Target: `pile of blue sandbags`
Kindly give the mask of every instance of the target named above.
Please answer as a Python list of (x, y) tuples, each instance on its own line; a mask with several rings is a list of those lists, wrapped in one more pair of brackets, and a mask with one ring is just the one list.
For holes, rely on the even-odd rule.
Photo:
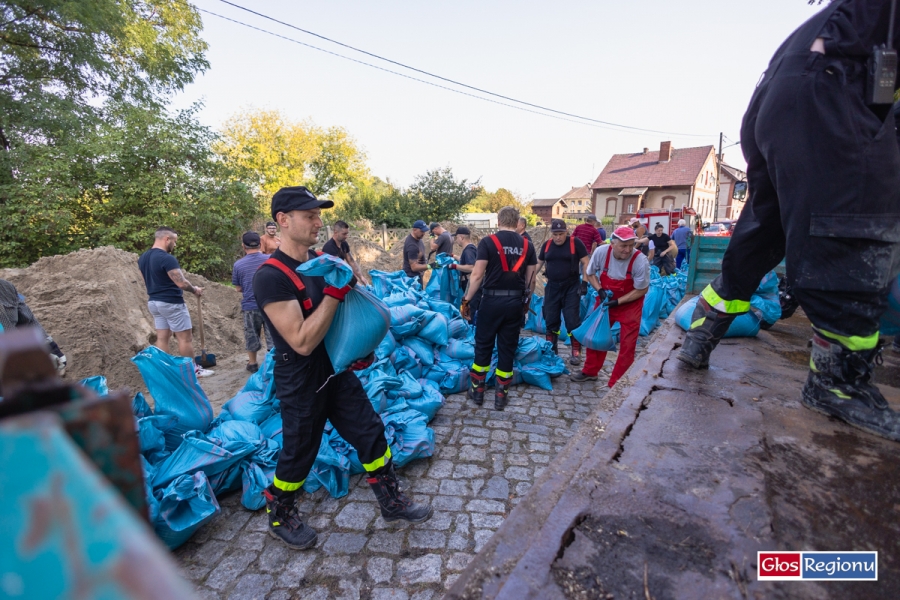
[[(781, 310), (778, 287), (778, 276), (772, 271), (765, 275), (751, 298), (749, 311), (736, 317), (723, 337), (755, 337), (759, 332), (762, 326), (772, 326), (781, 316)], [(690, 328), (693, 311), (699, 301), (699, 295), (687, 301), (675, 311), (674, 318), (679, 327), (687, 332)]]
[[(237, 394), (224, 405), (217, 419), (195, 375), (191, 359), (171, 356), (151, 346), (132, 358), (156, 403), (153, 410), (139, 393), (132, 404), (142, 452), (151, 522), (159, 536), (172, 548), (176, 548), (219, 512), (218, 495), (240, 490), (243, 506), (254, 511), (264, 505), (262, 490), (271, 483), (282, 444), (282, 419), (273, 376), (273, 350)], [(376, 361), (367, 369), (356, 372), (376, 412), (381, 416), (395, 465), (401, 466), (434, 453), (434, 431), (427, 425), (443, 404), (446, 394), (463, 392), (469, 384), (469, 368), (474, 357), (474, 329), (464, 321), (454, 303), (429, 297), (418, 282), (402, 273), (372, 272), (373, 286), (352, 291), (360, 297), (341, 305), (339, 324), (356, 321), (356, 331), (366, 330), (351, 341), (374, 350)], [(310, 493), (324, 486), (333, 497), (347, 495), (350, 475), (365, 472), (355, 450), (327, 423), (316, 460), (303, 488)], [(564, 363), (543, 339), (521, 338), (515, 358), (514, 380), (552, 389), (551, 378), (567, 372)], [(303, 264), (303, 272), (323, 274), (333, 285), (345, 276), (346, 265), (327, 255)], [(84, 382), (105, 394), (106, 381), (101, 376)], [(488, 380), (493, 383), (496, 351)]]
[(644, 298), (640, 331), (640, 336), (646, 336), (653, 332), (659, 325), (677, 306), (685, 295), (688, 269), (688, 264), (684, 263), (681, 269), (672, 275), (664, 276), (660, 275), (659, 268), (650, 264), (650, 287)]

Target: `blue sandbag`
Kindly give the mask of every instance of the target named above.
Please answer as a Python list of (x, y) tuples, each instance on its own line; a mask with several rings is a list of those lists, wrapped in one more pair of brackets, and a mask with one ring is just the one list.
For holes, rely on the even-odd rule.
[(644, 298), (639, 336), (648, 336), (659, 324), (660, 314), (663, 304), (666, 300), (665, 292), (658, 280), (655, 281), (651, 280), (650, 287)]
[[(388, 307), (377, 297), (360, 286), (349, 291), (338, 307), (324, 340), (325, 346), (336, 374), (344, 371), (354, 362), (371, 354), (382, 341), (390, 326), (390, 315)], [(300, 274), (311, 276), (322, 276), (328, 284), (337, 287), (344, 287), (353, 277), (352, 270), (342, 259), (325, 254), (303, 263), (296, 269)]]
[(147, 417), (143, 417), (137, 420), (139, 443), (142, 455), (147, 459), (149, 463), (154, 465), (168, 457), (170, 453), (166, 449), (166, 440), (165, 433), (174, 427), (177, 423), (177, 418), (170, 415), (152, 415)]
[(266, 438), (259, 426), (251, 422), (235, 420), (220, 423), (203, 436), (211, 442), (218, 445), (223, 445), (229, 442), (247, 442), (255, 444), (259, 446)]
[(389, 396), (396, 398), (398, 397), (406, 399), (422, 397), (423, 391), (422, 387), (418, 380), (412, 376), (409, 372), (404, 371), (398, 375), (402, 383), (400, 386), (387, 392)]
[(175, 478), (165, 489), (155, 492), (158, 503), (158, 515), (153, 524), (154, 530), (170, 549), (177, 548), (187, 541), (199, 528), (213, 518), (221, 510), (205, 474), (201, 471), (191, 475), (186, 474)]
[[(461, 314), (456, 304), (453, 304), (439, 300), (431, 299), (425, 299), (429, 310), (444, 315), (448, 320), (461, 319)], [(461, 302), (462, 297), (460, 297)]]
[(891, 286), (888, 299), (888, 307), (881, 319), (881, 327), (880, 334), (887, 336), (895, 336), (900, 335), (900, 277), (896, 277)]
[(543, 316), (543, 309), (544, 297), (533, 294), (527, 315), (524, 329), (540, 334), (546, 334), (546, 323)]
[(263, 392), (253, 391), (243, 391), (238, 393), (223, 405), (222, 409), (223, 413), (228, 413), (234, 420), (241, 421), (245, 421), (257, 424), (261, 423), (270, 417), (274, 412), (274, 398), (267, 399)]
[(431, 344), (424, 340), (415, 336), (406, 338), (402, 342), (402, 344), (414, 353), (419, 361), (422, 365), (434, 365), (434, 350)]
[(258, 370), (250, 376), (241, 390), (243, 392), (253, 391), (267, 393), (272, 385), (273, 380), (274, 362), (274, 348), (265, 354), (264, 359)]
[(282, 432), (283, 424), (281, 414), (273, 414), (259, 426), (264, 435), (268, 439), (272, 439), (276, 441), (280, 444), (282, 443)]
[(594, 305), (598, 293), (592, 286), (588, 286), (588, 293), (581, 297), (579, 306), (580, 316), (582, 321), (587, 317)]
[(106, 377), (100, 375), (82, 379), (79, 384), (94, 391), (99, 396), (106, 396), (109, 394), (109, 390)]
[(183, 442), (170, 456), (158, 465), (158, 470), (152, 483), (154, 489), (164, 486), (184, 474), (199, 471), (205, 472), (209, 478), (230, 468), (238, 463), (241, 459), (257, 450), (258, 444), (242, 441), (232, 441), (218, 445), (206, 439), (198, 432), (194, 431), (184, 436)]
[(449, 323), (449, 333), (451, 338), (456, 339), (463, 339), (468, 335), (469, 324), (463, 319), (458, 317), (450, 320)]
[(390, 356), (397, 348), (397, 343), (390, 331), (388, 331), (384, 338), (375, 350), (376, 359), (383, 359)]
[[(332, 497), (339, 498), (347, 495), (349, 488), (349, 473), (350, 463), (347, 457), (336, 452), (330, 445), (328, 435), (323, 435), (317, 456), (304, 484), (303, 489), (309, 493), (312, 493), (324, 486)], [(326, 427), (326, 433), (331, 434), (330, 423)]]
[(438, 383), (427, 379), (423, 379), (418, 382), (421, 386), (424, 392), (418, 397), (411, 397), (406, 399), (406, 402), (411, 409), (416, 410), (425, 415), (428, 421), (432, 420), (444, 402), (444, 399)]
[(423, 370), (420, 362), (413, 352), (407, 347), (400, 345), (390, 357), (390, 361), (397, 371), (407, 370), (416, 378), (421, 378)]
[[(449, 340), (447, 346), (441, 351), (448, 357), (459, 360), (469, 361), (473, 360), (475, 355), (474, 344), (463, 340), (453, 338)], [(529, 338), (520, 338), (523, 339), (531, 339)]]
[(390, 329), (395, 339), (399, 342), (405, 337), (414, 335), (419, 332), (436, 313), (428, 311), (411, 304), (406, 304), (389, 308), (391, 322)]
[[(539, 361), (542, 353), (542, 344), (543, 340), (535, 337), (520, 337), (514, 358), (515, 361), (521, 364), (528, 364)], [(474, 357), (474, 347), (473, 349), (473, 359)]]
[(241, 504), (249, 510), (259, 510), (265, 506), (265, 498), (262, 492), (270, 483), (263, 471), (257, 464), (250, 462), (245, 462), (241, 464), (242, 482), (242, 489)]
[(385, 426), (385, 433), (391, 449), (392, 459), (395, 465), (400, 467), (418, 458), (426, 458), (433, 455), (434, 447), (434, 431), (427, 426), (426, 416), (415, 410), (406, 410), (381, 416)]
[(357, 451), (347, 442), (340, 436), (336, 430), (332, 430), (328, 436), (329, 444), (335, 453), (346, 458), (349, 463), (349, 473), (351, 476), (355, 474), (364, 473), (365, 470), (360, 460), (359, 460)]
[[(731, 324), (723, 337), (727, 338), (738, 337), (754, 337), (759, 333), (761, 318), (751, 311), (735, 318)], [(690, 329), (692, 314), (696, 305), (699, 300), (699, 295), (683, 303), (675, 312), (674, 318), (677, 325), (687, 332)]]
[(580, 326), (571, 334), (585, 347), (597, 351), (615, 351), (616, 347), (611, 334), (609, 313), (605, 302), (600, 305), (591, 312)]
[(144, 396), (140, 391), (134, 397), (132, 401), (132, 412), (136, 418), (140, 418), (154, 415), (153, 411), (147, 402)]
[(449, 320), (443, 315), (436, 312), (428, 324), (423, 327), (416, 335), (418, 337), (434, 345), (442, 346), (447, 345), (450, 338), (449, 331)]
[(178, 424), (166, 433), (167, 449), (173, 450), (180, 445), (182, 435), (193, 430), (206, 431), (213, 419), (213, 410), (196, 377), (194, 362), (191, 358), (172, 356), (151, 345), (130, 359), (138, 368), (155, 402), (155, 415), (172, 415), (178, 418)]
[(469, 385), (470, 375), (470, 370), (468, 366), (460, 365), (446, 369), (444, 375), (439, 383), (440, 391), (444, 394), (460, 393), (466, 391)]
[(751, 298), (751, 307), (757, 310), (764, 321), (770, 325), (774, 325), (781, 317), (782, 313), (781, 309), (778, 285), (779, 281), (775, 271), (771, 271), (765, 275)]
[(433, 269), (430, 277), (425, 289), (425, 292), (428, 298), (444, 301), (455, 305), (461, 298), (461, 292), (459, 282), (459, 272), (454, 269), (450, 269), (449, 265), (458, 263), (451, 257), (444, 253), (441, 253), (436, 256), (435, 262), (437, 266)]

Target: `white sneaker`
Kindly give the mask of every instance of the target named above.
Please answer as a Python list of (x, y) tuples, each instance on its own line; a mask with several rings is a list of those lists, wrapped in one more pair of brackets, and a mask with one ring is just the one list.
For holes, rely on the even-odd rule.
[(207, 377), (213, 375), (216, 373), (212, 370), (205, 369), (198, 367), (195, 371), (196, 375), (198, 378)]

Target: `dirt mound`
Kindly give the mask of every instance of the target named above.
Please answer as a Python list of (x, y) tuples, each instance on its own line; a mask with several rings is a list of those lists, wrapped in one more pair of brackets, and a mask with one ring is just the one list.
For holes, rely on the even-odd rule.
[[(68, 357), (69, 365), (67, 379), (78, 379), (95, 375), (105, 375), (112, 389), (128, 385), (134, 391), (146, 389), (138, 370), (129, 359), (155, 339), (153, 320), (148, 310), (146, 289), (137, 265), (138, 255), (107, 246), (91, 250), (82, 250), (66, 255), (45, 257), (25, 269), (0, 269), (0, 278), (10, 280), (26, 298), (27, 303), (46, 330), (59, 344)], [(243, 351), (242, 315), (240, 309), (240, 293), (232, 288), (210, 281), (199, 275), (186, 274), (190, 282), (205, 288), (203, 295), (206, 345), (220, 359)], [(196, 298), (186, 298), (194, 326), (194, 349), (200, 349)], [(174, 337), (170, 352), (177, 355)]]
[(386, 252), (380, 245), (360, 237), (351, 235), (348, 240), (352, 252), (355, 257), (364, 271), (377, 270), (390, 272), (398, 270), (402, 267), (402, 246), (395, 252)]

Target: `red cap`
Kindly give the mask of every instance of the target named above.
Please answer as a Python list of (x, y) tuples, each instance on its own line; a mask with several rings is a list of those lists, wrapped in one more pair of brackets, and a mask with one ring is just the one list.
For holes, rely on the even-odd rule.
[(616, 229), (612, 234), (612, 236), (622, 241), (626, 241), (635, 240), (636, 236), (632, 228), (625, 226), (621, 226)]

